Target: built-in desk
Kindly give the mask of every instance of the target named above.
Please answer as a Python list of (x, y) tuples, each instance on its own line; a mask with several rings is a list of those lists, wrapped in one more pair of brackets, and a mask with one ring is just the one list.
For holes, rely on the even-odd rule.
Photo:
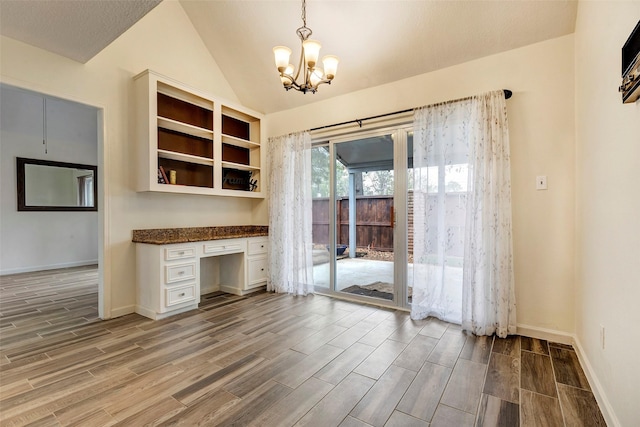
[(136, 244), (136, 265), (137, 297), (136, 312), (151, 319), (159, 319), (197, 308), (200, 301), (200, 295), (216, 291), (222, 291), (238, 295), (243, 295), (260, 289), (267, 284), (267, 252), (268, 228), (263, 226), (240, 226), (238, 227), (204, 227), (171, 229), (133, 230), (133, 240)]

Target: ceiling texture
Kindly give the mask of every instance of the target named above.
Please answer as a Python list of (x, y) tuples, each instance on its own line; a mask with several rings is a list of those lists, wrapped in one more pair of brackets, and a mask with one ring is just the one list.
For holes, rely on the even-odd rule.
[[(296, 66), (300, 52), (300, 42), (295, 32), (301, 25), (301, 2), (288, 0), (179, 0), (204, 43), (243, 105), (264, 113), (276, 112), (421, 74), (574, 32), (577, 4), (576, 0), (503, 0), (489, 1), (467, 0), (417, 0), (409, 1), (387, 0), (307, 0), (307, 26), (313, 30), (313, 38), (322, 43), (320, 55), (333, 54), (341, 58), (336, 77), (332, 85), (321, 85), (317, 94), (288, 93), (283, 89), (274, 64), (272, 48), (277, 45), (289, 46), (293, 51), (291, 61)], [(0, 33), (4, 35), (85, 63), (156, 6), (162, 0), (100, 0), (84, 1), (66, 0), (48, 1), (0, 0)]]
[(87, 62), (122, 34), (163, 0), (93, 0), (89, 1), (67, 0), (0, 0), (0, 34), (49, 51), (82, 63)]

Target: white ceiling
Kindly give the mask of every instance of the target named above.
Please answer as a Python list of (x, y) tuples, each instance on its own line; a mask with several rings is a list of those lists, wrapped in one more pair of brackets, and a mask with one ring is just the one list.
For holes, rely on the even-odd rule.
[(0, 34), (58, 54), (82, 63), (85, 63), (106, 47), (163, 0), (54, 0), (0, 0)]
[[(577, 1), (555, 0), (504, 0), (488, 1), (466, 0), (415, 0), (411, 1), (385, 0), (307, 0), (307, 26), (313, 30), (313, 37), (322, 43), (321, 55), (334, 54), (341, 58), (336, 78), (331, 86), (322, 85), (317, 94), (287, 93), (282, 87), (273, 61), (272, 46), (285, 45), (293, 50), (291, 62), (297, 65), (300, 48), (295, 31), (301, 24), (301, 1), (283, 0), (179, 0), (203, 41), (243, 105), (265, 113), (275, 112), (424, 73), (574, 32)], [(87, 61), (153, 8), (160, 0), (26, 1), (0, 0), (0, 33), (83, 62)]]

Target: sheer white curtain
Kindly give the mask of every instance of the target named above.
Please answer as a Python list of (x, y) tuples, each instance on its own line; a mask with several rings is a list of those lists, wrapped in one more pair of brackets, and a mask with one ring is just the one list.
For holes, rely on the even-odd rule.
[(313, 292), (312, 230), (311, 167), (311, 140), (309, 132), (300, 132), (269, 139), (269, 154), (268, 158), (270, 178), (269, 183), (269, 266), (267, 290), (282, 293), (290, 293), (296, 295), (306, 295)]
[(503, 337), (516, 331), (515, 303), (511, 233), (511, 195), (508, 127), (504, 95), (502, 91), (495, 91), (465, 100), (425, 107), (415, 110), (414, 121), (414, 281), (411, 318), (417, 319), (434, 316), (447, 321), (462, 324), (463, 328), (479, 335), (497, 334)]

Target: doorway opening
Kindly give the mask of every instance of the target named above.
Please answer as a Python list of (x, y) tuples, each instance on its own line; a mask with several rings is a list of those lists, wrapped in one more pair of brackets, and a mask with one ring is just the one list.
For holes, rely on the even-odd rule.
[[(110, 317), (108, 282), (105, 278), (107, 252), (105, 248), (105, 213), (108, 201), (105, 195), (104, 117), (102, 108), (7, 84), (1, 83), (2, 117), (0, 129), (2, 133), (2, 192), (8, 200), (2, 203), (2, 258), (0, 264), (0, 278), (3, 282), (32, 281), (37, 288), (49, 283), (50, 291), (37, 290), (33, 298), (23, 297), (29, 307), (40, 302), (45, 303), (47, 295), (64, 304), (74, 302), (69, 299), (80, 298), (75, 311), (87, 319)], [(17, 157), (58, 162), (70, 162), (97, 166), (97, 174), (90, 179), (98, 184), (97, 196), (94, 201), (87, 198), (96, 195), (86, 179), (80, 181), (76, 175), (71, 178), (71, 187), (77, 194), (69, 196), (82, 207), (96, 201), (97, 210), (70, 212), (53, 204), (33, 212), (19, 212), (16, 206), (16, 177)], [(54, 298), (56, 291), (66, 297)], [(53, 193), (50, 185), (46, 193)]]

